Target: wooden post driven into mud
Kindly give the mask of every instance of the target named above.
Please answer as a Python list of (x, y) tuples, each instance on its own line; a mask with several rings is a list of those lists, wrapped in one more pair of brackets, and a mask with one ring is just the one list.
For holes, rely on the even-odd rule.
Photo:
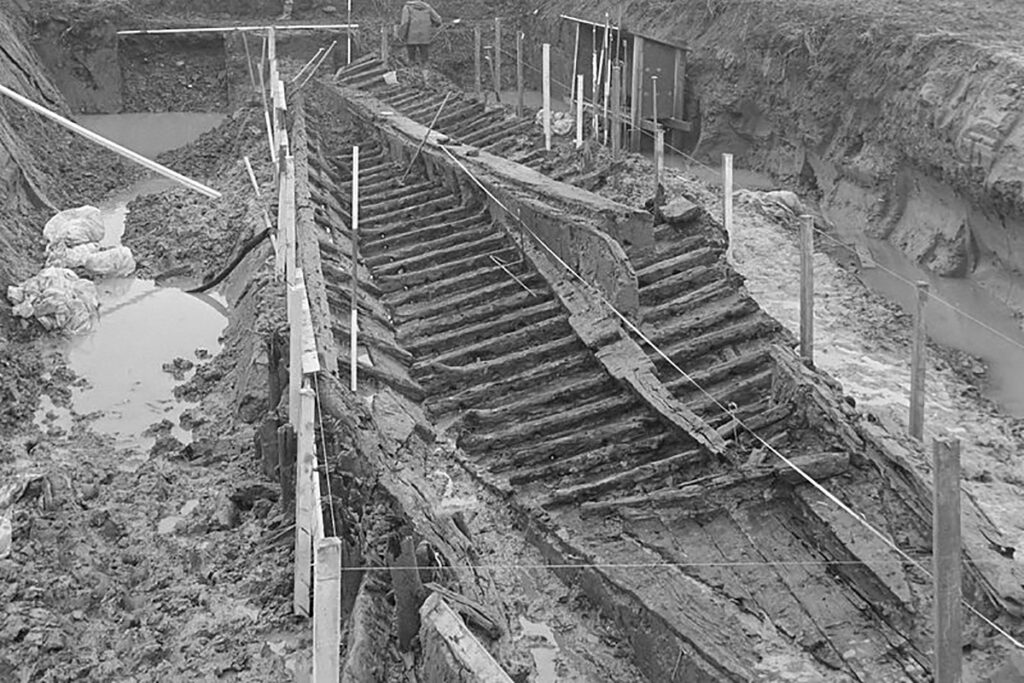
[(664, 170), (664, 156), (665, 150), (664, 129), (660, 126), (656, 126), (654, 136), (654, 153), (655, 169), (654, 196), (659, 196), (659, 187), (661, 186)]
[[(347, 44), (346, 61), (346, 65), (351, 64), (352, 60), (352, 35), (351, 30), (346, 30), (346, 40)], [(347, 23), (351, 26), (352, 6), (352, 0), (348, 0), (347, 5)]]
[(388, 65), (390, 56), (389, 51), (389, 36), (388, 34), (389, 28), (388, 24), (381, 27), (381, 55), (382, 63), (386, 66)]
[(516, 111), (517, 116), (523, 116), (524, 110), (524, 93), (523, 48), (523, 40), (524, 34), (518, 30), (516, 33), (516, 86), (517, 90)]
[[(299, 399), (299, 418), (295, 426), (297, 435), (296, 488), (296, 527), (294, 551), (295, 572), (293, 609), (295, 614), (308, 617), (311, 613), (313, 558), (313, 517), (320, 510), (314, 510), (312, 486), (318, 482), (315, 470), (314, 434), (315, 394), (311, 388), (301, 388)], [(305, 285), (300, 282), (290, 288), (297, 299), (305, 294)], [(293, 310), (293, 318), (300, 319), (299, 307)], [(292, 334), (293, 339), (300, 335)]]
[(359, 201), (359, 146), (354, 146), (353, 151), (352, 170), (353, 176), (351, 210), (351, 219), (352, 223), (351, 236), (352, 245), (351, 252), (351, 301), (350, 324), (350, 387), (352, 392), (357, 392), (358, 340), (358, 259), (359, 249), (358, 245)]
[(960, 683), (962, 674), (962, 656), (961, 561), (960, 451), (959, 439), (944, 438), (933, 441), (933, 466), (934, 488), (933, 517), (933, 568), (935, 591), (934, 614), (934, 674), (936, 683)]
[(912, 344), (910, 409), (909, 414), (909, 436), (923, 441), (926, 364), (926, 327), (925, 316), (927, 303), (929, 296), (929, 284), (925, 281), (918, 281), (916, 285), (916, 302), (913, 319), (914, 330)]
[(642, 134), (642, 92), (644, 53), (643, 54), (644, 41), (640, 36), (633, 36), (633, 43), (631, 82), (631, 147), (634, 152), (639, 152), (641, 148)]
[(727, 261), (733, 264), (736, 241), (733, 216), (733, 155), (728, 153), (722, 153), (723, 200), (723, 222), (729, 242), (727, 250)]
[(313, 660), (313, 683), (338, 683), (340, 674), (342, 566), (342, 541), (337, 537), (319, 539), (316, 546), (315, 561), (313, 640), (314, 655)]
[(598, 106), (599, 76), (598, 72), (599, 66), (598, 60), (597, 39), (596, 27), (592, 26), (592, 88), (590, 101), (592, 117), (592, 136), (595, 142), (599, 140), (599, 111)]
[(577, 91), (578, 95), (575, 102), (576, 106), (576, 148), (579, 149), (583, 147), (583, 124), (584, 110), (583, 106), (584, 102), (583, 92), (584, 86), (584, 75), (581, 74), (577, 76)]
[(621, 66), (617, 64), (612, 67), (611, 84), (612, 93), (611, 98), (611, 142), (613, 157), (618, 158), (621, 148), (622, 137), (621, 114), (622, 95)]
[(494, 23), (494, 70), (495, 90), (499, 98), (502, 91), (502, 41), (501, 18), (495, 18)]
[(659, 125), (658, 120), (658, 76), (651, 76), (652, 96), (652, 120), (656, 128)]
[(550, 43), (544, 43), (542, 49), (542, 85), (543, 107), (543, 125), (545, 141), (545, 149), (550, 151), (552, 147), (551, 108), (550, 55)]
[(477, 97), (482, 99), (483, 95), (482, 76), (482, 33), (480, 27), (474, 27), (474, 77), (475, 93)]
[(806, 215), (802, 217), (800, 231), (800, 354), (805, 363), (813, 365), (813, 359), (814, 285), (813, 256), (814, 238), (814, 225), (812, 216)]

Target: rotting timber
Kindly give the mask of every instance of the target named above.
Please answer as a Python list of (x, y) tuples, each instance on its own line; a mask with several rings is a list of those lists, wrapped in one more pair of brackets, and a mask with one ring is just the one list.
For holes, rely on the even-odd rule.
[[(640, 225), (635, 211), (536, 173), (552, 166), (526, 123), (457, 95), (431, 134), (423, 127), (443, 100), (437, 92), (379, 81), (383, 67), (368, 58), (294, 108), (301, 214), (311, 231), (300, 251), (325, 367), (347, 370), (350, 252), (351, 146), (361, 146), (359, 306), (361, 318), (361, 375), (423, 409), (423, 423), (458, 437), (454, 457), (508, 502), (525, 533), (569, 584), (577, 585), (623, 630), (640, 668), (653, 680), (778, 680), (786, 675), (865, 681), (930, 680), (930, 582), (740, 428), (740, 419), (927, 567), (931, 547), (930, 488), (919, 474), (927, 465), (919, 446), (856, 414), (834, 381), (799, 362), (790, 336), (753, 301), (725, 260), (725, 238), (707, 214), (693, 206), (668, 225)], [(1024, 615), (1024, 585), (1018, 568), (991, 546), (998, 533), (969, 500), (964, 501), (964, 596), (991, 619), (1018, 620)], [(595, 287), (580, 286), (504, 208), (510, 208), (540, 235), (571, 235), (552, 247), (593, 279)], [(685, 379), (621, 324), (602, 300), (614, 302), (690, 376)], [(404, 169), (423, 137), (427, 142), (403, 185)], [(587, 172), (560, 176), (586, 188)]]

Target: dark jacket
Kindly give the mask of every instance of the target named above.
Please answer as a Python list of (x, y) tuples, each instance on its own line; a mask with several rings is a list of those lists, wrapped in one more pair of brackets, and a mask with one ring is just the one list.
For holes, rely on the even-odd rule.
[(407, 45), (416, 45), (429, 44), (433, 39), (436, 32), (436, 28), (441, 26), (442, 22), (441, 17), (431, 7), (428, 3), (422, 0), (408, 0), (402, 9), (401, 22), (399, 29), (399, 38)]

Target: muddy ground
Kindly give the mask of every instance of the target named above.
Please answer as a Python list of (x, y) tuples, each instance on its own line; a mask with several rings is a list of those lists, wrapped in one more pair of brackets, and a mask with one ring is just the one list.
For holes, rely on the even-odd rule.
[[(163, 439), (161, 448), (144, 454), (114, 448), (109, 439), (90, 432), (88, 416), (77, 416), (71, 431), (31, 423), (40, 392), (67, 406), (74, 378), (38, 331), (0, 316), (0, 480), (15, 485), (0, 488), (0, 496), (14, 492), (12, 554), (0, 562), (5, 609), (0, 618), (0, 680), (287, 680), (305, 665), (309, 626), (290, 617), (290, 542), (273, 487), (263, 481), (254, 458), (252, 416), (261, 411), (267, 358), (249, 343), (254, 326), (264, 333), (281, 325), (278, 293), (263, 274), (249, 289), (250, 310), (265, 308), (259, 319), (250, 313), (225, 333), (226, 350), (213, 360), (199, 360), (199, 371), (180, 393), (202, 403), (189, 413), (199, 417), (192, 448)], [(213, 274), (264, 219), (239, 159), (249, 153), (264, 193), (272, 184), (261, 123), (249, 107), (187, 149), (164, 156), (166, 162), (225, 191), (230, 200), (216, 206), (181, 189), (133, 203), (125, 240), (138, 254), (142, 274), (200, 282)], [(819, 365), (839, 378), (861, 407), (901, 425), (910, 321), (897, 308), (866, 292), (854, 274), (837, 267), (825, 253), (818, 255), (820, 336)], [(928, 427), (961, 429), (967, 487), (989, 514), (1024, 548), (1024, 532), (1018, 502), (1024, 490), (1024, 423), (1006, 417), (980, 395), (977, 363), (962, 355), (933, 348), (929, 379)], [(762, 306), (793, 329), (796, 325), (794, 281), (779, 282), (779, 268), (794, 269), (796, 236), (792, 227), (740, 206), (736, 210), (747, 241), (736, 249), (739, 267)], [(135, 178), (135, 173), (99, 153), (96, 163), (82, 163), (87, 148), (43, 143), (26, 139), (26, 146), (61, 150), (39, 160), (68, 182), (67, 202), (94, 201)], [(524, 593), (523, 610), (532, 620), (552, 620), (573, 651), (586, 652), (589, 634), (604, 628), (600, 621), (586, 629), (558, 621), (579, 613), (563, 606), (579, 600), (575, 592), (512, 572), (497, 581)], [(650, 164), (632, 157), (599, 192), (633, 205), (650, 197)], [(493, 561), (507, 564), (537, 561), (529, 548), (508, 548), (499, 537), (509, 522), (496, 511), (475, 522)], [(667, 190), (688, 196), (718, 215), (719, 197), (707, 186), (670, 171)], [(240, 10), (231, 3), (164, 3), (166, 15), (183, 8), (193, 19)], [(145, 3), (114, 3), (110, 18), (156, 20)], [(1002, 25), (974, 23), (973, 8), (947, 6), (951, 23), (967, 15), (982, 36), (995, 39)], [(278, 9), (265, 1), (237, 16), (271, 16)], [(626, 681), (632, 670), (613, 657), (602, 665)], [(39, 209), (17, 213), (17, 220), (39, 220), (48, 214)], [(911, 0), (894, 4), (901, 19), (913, 16)], [(604, 652), (626, 648), (608, 631)], [(1005, 5), (999, 12), (1016, 21), (1016, 8)], [(316, 14), (297, 0), (299, 18)], [(168, 84), (178, 78), (172, 64), (168, 66)], [(72, 3), (76, 11), (94, 11), (84, 3)], [(230, 300), (242, 299), (237, 282)], [(468, 484), (457, 475), (461, 495)]]

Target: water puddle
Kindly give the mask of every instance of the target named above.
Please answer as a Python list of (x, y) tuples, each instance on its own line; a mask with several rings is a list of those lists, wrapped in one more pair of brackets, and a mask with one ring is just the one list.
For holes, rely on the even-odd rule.
[[(161, 287), (151, 280), (128, 277), (96, 281), (100, 304), (100, 319), (90, 332), (62, 342), (69, 367), (88, 384), (72, 390), (73, 414), (90, 415), (92, 430), (113, 436), (118, 447), (148, 450), (156, 438), (143, 434), (150, 425), (168, 419), (173, 425), (170, 435), (187, 444), (192, 437), (177, 424), (187, 404), (173, 398), (174, 388), (188, 377), (195, 362), (220, 349), (219, 337), (226, 323), (227, 303), (216, 295), (193, 296), (173, 287)], [(188, 143), (223, 120), (219, 114), (125, 114), (80, 117), (81, 124), (149, 157)], [(120, 245), (130, 201), (143, 195), (162, 191), (171, 185), (171, 180), (151, 176), (114, 195), (99, 205), (106, 230), (102, 245)], [(48, 400), (42, 403), (35, 420), (52, 430), (70, 425), (72, 414), (64, 416)], [(177, 378), (163, 368), (179, 358), (189, 362), (178, 362)]]
[(560, 649), (552, 629), (546, 623), (533, 622), (520, 615), (519, 620), (525, 638), (537, 641), (537, 646), (529, 649), (536, 665), (537, 675), (533, 680), (537, 683), (555, 683), (560, 680), (557, 673), (557, 657)]

